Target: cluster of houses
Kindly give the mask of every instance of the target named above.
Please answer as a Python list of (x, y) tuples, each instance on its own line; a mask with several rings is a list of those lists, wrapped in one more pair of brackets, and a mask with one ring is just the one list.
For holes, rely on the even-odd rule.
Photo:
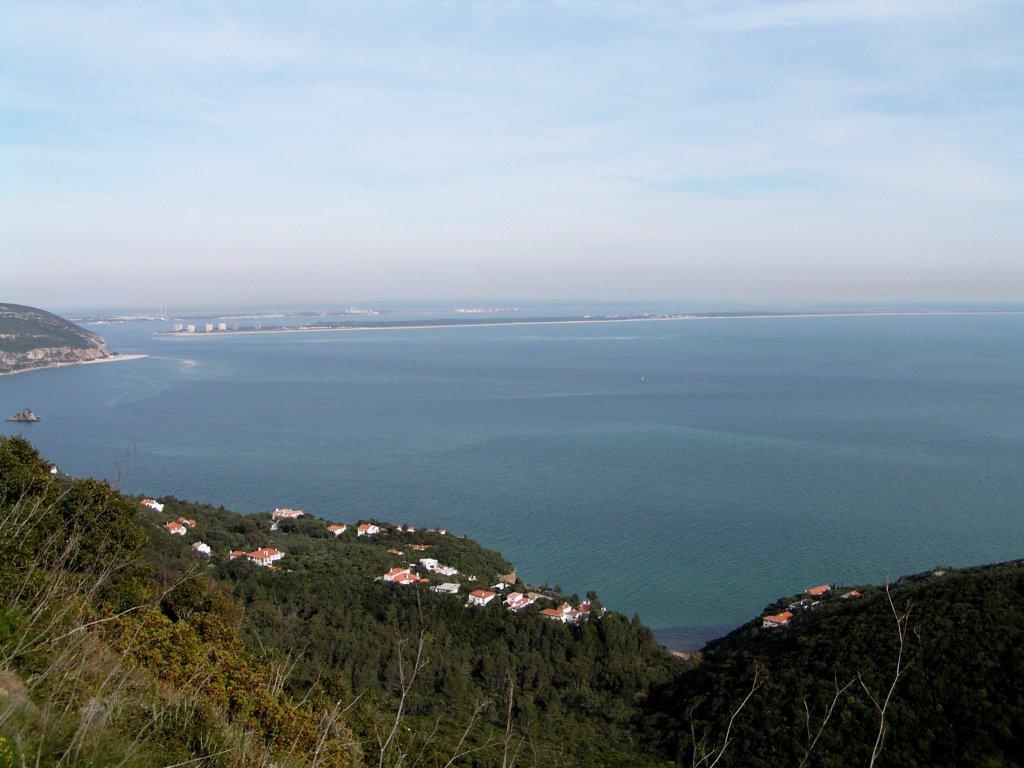
[(163, 526), (167, 531), (173, 535), (177, 535), (184, 536), (186, 532), (195, 527), (197, 523), (195, 520), (179, 516), (176, 520), (170, 521)]
[[(833, 586), (825, 583), (808, 588), (805, 592), (808, 596), (790, 604), (786, 610), (776, 614), (768, 614), (762, 617), (762, 629), (773, 629), (787, 626), (793, 620), (795, 611), (813, 609), (820, 604), (821, 599), (833, 591)], [(858, 599), (862, 594), (856, 590), (849, 590), (839, 597), (843, 600)]]
[[(577, 608), (566, 602), (556, 608), (547, 608), (540, 611), (541, 615), (561, 623), (576, 623), (590, 616), (591, 608), (589, 603), (583, 603)], [(416, 573), (414, 565), (394, 567), (377, 579), (382, 582), (404, 586), (431, 584), (429, 579)], [(486, 607), (510, 586), (506, 581), (500, 581), (488, 589), (478, 588), (472, 590), (468, 593), (466, 607)], [(511, 591), (503, 600), (506, 609), (514, 613), (518, 613), (538, 601), (552, 599), (548, 596), (537, 592)], [(452, 567), (442, 565), (434, 558), (420, 558), (419, 565), (424, 571), (446, 576), (458, 575), (458, 570)], [(429, 587), (431, 591), (439, 594), (458, 595), (462, 586), (457, 582), (443, 582)], [(476, 576), (469, 576), (467, 580), (476, 581)], [(396, 549), (388, 551), (400, 554)]]

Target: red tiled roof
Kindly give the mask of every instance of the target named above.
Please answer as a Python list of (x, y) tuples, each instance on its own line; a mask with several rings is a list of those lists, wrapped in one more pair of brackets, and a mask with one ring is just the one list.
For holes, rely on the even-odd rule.
[(830, 591), (831, 589), (830, 585), (826, 584), (822, 584), (810, 588), (806, 590), (807, 594), (814, 596), (820, 596)]
[(785, 611), (778, 614), (764, 616), (764, 620), (767, 621), (782, 624), (789, 621), (794, 617), (791, 611)]
[(495, 593), (490, 591), (481, 589), (477, 589), (470, 592), (470, 596), (481, 598), (494, 597)]

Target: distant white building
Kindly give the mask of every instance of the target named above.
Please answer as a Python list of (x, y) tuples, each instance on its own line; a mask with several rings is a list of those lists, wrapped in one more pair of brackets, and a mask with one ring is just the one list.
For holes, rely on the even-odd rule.
[(172, 521), (167, 523), (163, 526), (167, 531), (173, 535), (177, 535), (184, 536), (187, 530), (185, 526), (175, 521)]
[(50, 469), (50, 474), (54, 475), (58, 474), (58, 469), (56, 465), (52, 465)]
[(213, 331), (214, 327), (212, 323), (206, 323), (204, 326), (204, 332), (208, 333)]
[[(164, 509), (164, 504), (148, 498), (140, 499), (140, 504), (148, 507), (158, 512), (162, 512)], [(55, 473), (55, 467), (51, 472)]]
[(477, 589), (469, 593), (468, 601), (467, 605), (477, 606), (481, 607), (485, 606), (495, 598), (495, 593), (487, 590)]
[(380, 527), (376, 525), (368, 523), (362, 523), (357, 528), (357, 535), (358, 537), (375, 535), (380, 533), (381, 531)]
[(194, 551), (201, 555), (209, 557), (212, 554), (211, 549), (206, 543), (202, 542), (194, 542), (191, 546)]
[(272, 519), (278, 520), (287, 519), (296, 519), (301, 517), (305, 514), (303, 511), (289, 508), (275, 508), (272, 514)]
[(511, 592), (504, 601), (506, 606), (510, 611), (517, 612), (522, 610), (535, 602), (535, 598), (529, 596), (520, 592)]
[(261, 567), (268, 567), (283, 558), (285, 554), (279, 550), (272, 548), (260, 548), (246, 554), (246, 556), (249, 561)]
[(435, 571), (437, 574), (445, 576), (455, 576), (459, 574), (459, 570), (451, 566), (438, 565)]
[(337, 524), (328, 526), (328, 531), (332, 533), (336, 537), (342, 535), (346, 531), (348, 526), (343, 524)]
[(431, 558), (421, 558), (419, 561), (420, 565), (428, 572), (432, 572), (437, 570), (439, 564), (438, 560)]
[(457, 594), (461, 586), (457, 583), (444, 583), (442, 584), (431, 587), (431, 591), (444, 594)]
[(195, 333), (196, 331), (196, 325), (194, 324), (188, 324), (186, 329), (188, 333)]
[(220, 331), (226, 331), (227, 329), (227, 323), (223, 322), (219, 322), (217, 328)]

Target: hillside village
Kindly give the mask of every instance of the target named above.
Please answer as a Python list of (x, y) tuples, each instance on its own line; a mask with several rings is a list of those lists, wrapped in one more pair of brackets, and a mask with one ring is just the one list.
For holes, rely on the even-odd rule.
[[(462, 600), (467, 609), (499, 605), (514, 615), (532, 610), (544, 618), (563, 624), (576, 624), (606, 610), (588, 600), (571, 602), (561, 597), (557, 590), (529, 586), (519, 579), (514, 569), (507, 573), (482, 574), (465, 572), (456, 564), (445, 563), (427, 554), (438, 546), (438, 540), (450, 536), (445, 528), (428, 528), (420, 530), (409, 524), (391, 524), (380, 521), (361, 521), (353, 526), (325, 521), (293, 508), (277, 507), (268, 516), (260, 515), (249, 516), (269, 533), (279, 537), (275, 544), (284, 545), (290, 530), (287, 524), (301, 520), (331, 539), (382, 550), (394, 564), (385, 573), (367, 573), (366, 578), (398, 588), (421, 588), (436, 594)], [(190, 549), (198, 556), (204, 558), (222, 557), (228, 561), (240, 560), (271, 571), (287, 568), (289, 554), (277, 546), (260, 545), (249, 548), (230, 548), (218, 553), (202, 539), (202, 525), (197, 519), (179, 515), (158, 524), (167, 535), (191, 538)], [(141, 497), (139, 504), (163, 516), (169, 502)]]

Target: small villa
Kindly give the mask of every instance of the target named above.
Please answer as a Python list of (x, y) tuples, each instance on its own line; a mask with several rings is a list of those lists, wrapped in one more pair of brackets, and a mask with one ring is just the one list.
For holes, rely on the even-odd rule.
[(430, 558), (421, 558), (419, 561), (420, 564), (426, 571), (431, 572), (435, 571), (438, 567), (439, 563), (436, 559)]
[(379, 526), (369, 523), (362, 523), (357, 528), (357, 537), (378, 535), (381, 531)]
[(194, 551), (199, 554), (207, 557), (211, 556), (212, 552), (210, 546), (203, 542), (194, 542), (191, 546)]
[(251, 562), (261, 567), (269, 567), (284, 557), (284, 553), (274, 548), (260, 548), (246, 554), (247, 559)]
[(247, 552), (243, 550), (229, 550), (229, 560), (233, 560), (240, 557), (245, 557), (247, 554)]
[(841, 595), (841, 599), (845, 600), (854, 599), (861, 597), (861, 593), (856, 590), (851, 590)]
[(328, 531), (332, 533), (336, 537), (342, 535), (347, 529), (348, 525), (341, 525), (336, 524), (328, 526)]
[(576, 623), (585, 615), (580, 611), (575, 609), (567, 602), (556, 608), (543, 609), (541, 613), (548, 618), (559, 621), (563, 623)]
[(454, 576), (458, 575), (459, 571), (455, 568), (451, 566), (438, 565), (435, 572), (443, 576)]
[(277, 520), (296, 519), (301, 517), (305, 514), (303, 511), (289, 508), (275, 508), (271, 515), (272, 519)]
[(164, 504), (148, 498), (143, 498), (145, 499), (141, 499), (139, 503), (144, 506), (148, 507), (158, 512), (162, 512), (164, 509)]
[(485, 606), (493, 600), (495, 596), (495, 593), (487, 590), (477, 589), (470, 592), (467, 604), (481, 607)]
[(163, 526), (167, 531), (173, 535), (185, 535), (187, 528), (183, 525), (175, 521), (172, 521), (167, 523)]
[(763, 618), (762, 627), (765, 629), (771, 629), (786, 626), (789, 624), (793, 617), (792, 611), (785, 611), (780, 614), (766, 615)]
[(450, 583), (445, 583), (431, 587), (431, 591), (443, 594), (457, 594), (461, 586), (457, 583)]
[(405, 586), (417, 583), (428, 583), (428, 580), (422, 579), (414, 573), (408, 568), (395, 567), (391, 569), (388, 573), (379, 578), (382, 581)]
[(819, 597), (831, 591), (831, 586), (827, 584), (821, 584), (807, 589), (806, 593), (813, 597)]
[(511, 592), (505, 599), (505, 604), (508, 609), (513, 612), (518, 612), (533, 604), (535, 599), (521, 592)]

